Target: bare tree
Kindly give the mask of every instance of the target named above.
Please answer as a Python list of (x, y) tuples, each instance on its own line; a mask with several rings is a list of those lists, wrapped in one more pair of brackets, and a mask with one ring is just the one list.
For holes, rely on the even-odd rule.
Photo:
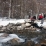
[[(29, 16), (29, 15), (32, 16), (33, 15), (39, 14), (40, 12), (46, 12), (45, 4), (44, 6), (40, 4), (41, 3), (41, 0), (38, 1), (38, 0), (0, 0), (0, 10), (1, 11), (0, 14), (1, 14), (1, 16), (4, 16), (5, 17), (5, 16), (9, 18), (12, 17), (12, 18), (25, 18), (25, 16)], [(43, 1), (42, 2), (44, 5), (45, 3), (43, 3)], [(45, 0), (44, 1), (45, 2)], [(39, 2), (40, 1), (40, 3)]]

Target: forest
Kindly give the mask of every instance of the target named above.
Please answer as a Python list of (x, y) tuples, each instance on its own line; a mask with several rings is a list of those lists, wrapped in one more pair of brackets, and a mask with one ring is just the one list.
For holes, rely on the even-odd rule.
[(40, 13), (45, 13), (46, 11), (46, 5), (45, 4), (46, 0), (42, 1), (43, 0), (0, 0), (0, 17), (4, 17), (13, 18), (21, 19), (19, 18), (27, 18), (30, 14), (30, 16), (34, 15), (38, 15)]

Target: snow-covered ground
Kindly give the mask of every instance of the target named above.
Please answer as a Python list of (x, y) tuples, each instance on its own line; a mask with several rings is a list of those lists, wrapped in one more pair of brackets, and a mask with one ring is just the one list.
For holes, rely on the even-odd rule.
[[(4, 19), (0, 18), (0, 26), (3, 25), (1, 26), (5, 26), (9, 24), (10, 23), (15, 23), (13, 24), (20, 23), (25, 23), (25, 20), (28, 21), (27, 19)], [(46, 21), (43, 22), (43, 24), (41, 24), (41, 21), (37, 21), (35, 22), (39, 25), (37, 26), (42, 26), (40, 25), (45, 26), (46, 26)]]
[(41, 26), (45, 27), (46, 25), (46, 20), (44, 20), (43, 24), (41, 24), (41, 20), (36, 20), (35, 23), (37, 23), (39, 27)]
[(25, 19), (0, 19), (0, 26), (3, 25), (1, 26), (5, 26), (9, 24), (10, 23), (15, 23), (13, 24), (20, 23), (25, 23)]
[(37, 22), (38, 26), (46, 26), (46, 22), (42, 22), (44, 23), (42, 25), (41, 22)]

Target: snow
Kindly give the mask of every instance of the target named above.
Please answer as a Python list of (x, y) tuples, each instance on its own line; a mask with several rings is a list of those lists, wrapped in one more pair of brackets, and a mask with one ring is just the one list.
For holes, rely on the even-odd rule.
[(45, 27), (43, 26), (46, 26), (46, 20), (44, 20), (43, 24), (41, 24), (41, 20), (37, 20), (33, 23), (37, 23), (39, 27), (41, 26)]
[[(29, 20), (27, 19), (7, 19), (3, 18), (5, 19), (0, 18), (0, 26), (6, 26), (10, 23), (16, 24), (19, 23), (25, 23), (26, 20)], [(40, 23), (42, 22), (40, 21), (35, 22), (37, 23), (40, 28), (41, 25), (44, 26), (42, 27), (46, 26), (46, 21), (43, 22), (43, 24)]]
[(3, 19), (5, 20), (0, 19), (0, 26), (5, 26), (9, 24), (10, 23), (15, 23), (13, 24), (20, 23), (25, 23), (25, 19), (17, 19), (19, 20), (13, 19)]
[(14, 37), (19, 38), (17, 35), (13, 34), (9, 34), (9, 37), (13, 37), (14, 39)]
[(46, 22), (45, 21), (42, 25), (41, 22), (37, 22), (37, 23), (39, 27), (42, 26), (46, 26)]
[[(14, 34), (8, 34), (10, 35), (6, 37), (0, 37), (0, 43), (4, 43), (8, 41), (14, 39), (12, 38), (16, 38), (20, 40), (17, 42), (24, 42), (25, 40), (18, 37), (18, 35)], [(2, 35), (4, 35), (3, 32)], [(0, 35), (1, 36), (1, 33)]]
[(5, 33), (0, 33), (0, 36), (4, 34)]

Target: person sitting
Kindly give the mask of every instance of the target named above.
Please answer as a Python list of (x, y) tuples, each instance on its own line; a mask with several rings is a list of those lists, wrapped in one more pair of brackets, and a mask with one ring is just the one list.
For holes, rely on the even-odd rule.
[(31, 21), (32, 22), (34, 22), (36, 20), (36, 16), (32, 16)]

